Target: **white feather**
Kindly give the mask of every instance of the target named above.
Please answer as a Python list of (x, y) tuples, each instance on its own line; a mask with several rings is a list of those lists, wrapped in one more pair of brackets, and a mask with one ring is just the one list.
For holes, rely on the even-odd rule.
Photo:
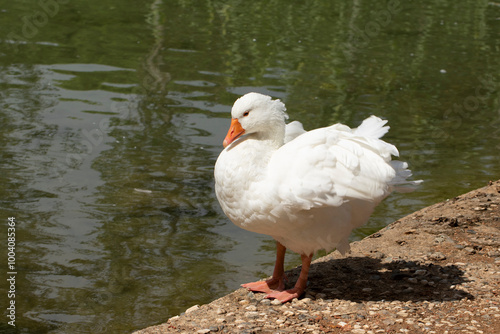
[[(284, 107), (276, 108), (270, 99), (265, 99), (253, 94), (261, 103), (247, 96), (244, 107), (251, 105), (258, 111), (249, 115), (255, 119), (240, 119), (247, 134), (223, 150), (218, 159), (215, 168), (216, 194), (224, 212), (237, 225), (248, 230), (269, 235), (291, 250), (303, 254), (310, 254), (321, 249), (329, 250), (336, 248), (342, 252), (349, 250), (348, 237), (353, 229), (365, 224), (375, 207), (394, 190), (409, 191), (421, 181), (406, 181), (411, 174), (406, 163), (391, 160), (391, 155), (398, 156), (396, 147), (380, 139), (388, 130), (387, 122), (375, 116), (368, 117), (356, 130), (340, 124), (305, 132), (299, 122), (293, 122), (285, 127), (283, 116), (278, 116), (279, 112), (284, 113)], [(267, 126), (266, 117), (273, 120), (282, 119), (282, 124), (275, 123), (275, 133), (280, 133), (283, 137), (277, 138), (263, 132), (270, 131)], [(232, 113), (233, 117), (243, 113), (235, 102)]]

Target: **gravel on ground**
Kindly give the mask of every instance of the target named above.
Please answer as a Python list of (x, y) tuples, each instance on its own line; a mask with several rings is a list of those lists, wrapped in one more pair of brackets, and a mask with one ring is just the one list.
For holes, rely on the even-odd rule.
[[(196, 305), (189, 308), (182, 314), (169, 319), (163, 324), (137, 331), (133, 334), (191, 333), (313, 333), (450, 333), (500, 333), (500, 179), (484, 187), (423, 209), (396, 221), (380, 231), (360, 241), (351, 244), (351, 253), (345, 258), (336, 251), (315, 261), (310, 269), (309, 284), (304, 296), (285, 304), (263, 298), (265, 294), (249, 292), (242, 288), (206, 305)], [(290, 282), (296, 282), (301, 267), (286, 272)]]

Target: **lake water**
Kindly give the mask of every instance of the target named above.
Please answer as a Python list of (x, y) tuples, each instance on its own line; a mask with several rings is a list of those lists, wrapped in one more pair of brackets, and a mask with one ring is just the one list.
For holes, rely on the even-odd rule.
[[(232, 225), (221, 211), (214, 195), (213, 167), (229, 124), (231, 104), (241, 95), (254, 90), (284, 100), (291, 119), (301, 121), (307, 130), (339, 122), (355, 127), (372, 113), (390, 121), (391, 130), (385, 138), (399, 148), (402, 160), (408, 161), (415, 177), (426, 182), (413, 194), (394, 194), (379, 207), (367, 226), (352, 234), (355, 241), (416, 210), (486, 184), (500, 177), (500, 4), (490, 1), (261, 1), (199, 1), (25, 0), (0, 3), (0, 222), (0, 267), (1, 333), (124, 333), (162, 322), (195, 304), (207, 303), (237, 288), (240, 284), (272, 274), (275, 246), (270, 238), (246, 232)], [(15, 217), (15, 262), (8, 258), (8, 218)], [(9, 304), (15, 300), (15, 327), (9, 324)], [(15, 297), (10, 296), (9, 272), (15, 272)], [(299, 264), (299, 256), (289, 253), (287, 267)]]

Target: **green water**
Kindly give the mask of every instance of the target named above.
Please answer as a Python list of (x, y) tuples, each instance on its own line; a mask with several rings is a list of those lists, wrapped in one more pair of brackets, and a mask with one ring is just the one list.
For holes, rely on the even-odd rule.
[[(254, 90), (285, 100), (291, 119), (300, 120), (308, 130), (340, 121), (354, 127), (371, 114), (390, 120), (391, 130), (385, 139), (398, 146), (402, 159), (409, 162), (416, 178), (426, 180), (417, 193), (392, 195), (381, 205), (367, 226), (353, 234), (354, 241), (413, 211), (486, 184), (489, 180), (500, 179), (500, 4), (490, 1), (221, 1), (109, 1), (25, 0), (0, 3), (0, 245), (0, 267), (1, 333), (124, 333), (162, 322), (190, 306), (208, 302), (237, 288), (239, 284), (271, 274), (275, 250), (271, 239), (238, 229), (223, 216), (213, 193), (213, 167), (229, 124), (229, 108), (238, 96)], [(16, 217), (15, 282), (15, 327), (9, 325), (8, 242), (8, 217)], [(288, 267), (297, 264), (298, 257), (290, 253)]]

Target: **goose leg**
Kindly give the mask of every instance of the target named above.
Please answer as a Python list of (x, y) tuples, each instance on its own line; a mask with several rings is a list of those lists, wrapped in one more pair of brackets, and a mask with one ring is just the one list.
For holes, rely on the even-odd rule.
[(278, 291), (283, 291), (285, 287), (284, 281), (285, 277), (284, 272), (284, 261), (286, 249), (287, 248), (277, 241), (277, 249), (275, 267), (274, 266), (273, 276), (269, 279), (265, 281), (259, 281), (250, 283), (242, 284), (241, 286), (246, 288), (251, 291), (258, 292), (270, 293)]
[(301, 255), (302, 265), (301, 272), (299, 277), (293, 289), (282, 291), (274, 291), (268, 294), (265, 298), (270, 298), (277, 299), (283, 303), (299, 297), (303, 294), (307, 285), (308, 275), (309, 270), (313, 254), (309, 256), (303, 254)]

